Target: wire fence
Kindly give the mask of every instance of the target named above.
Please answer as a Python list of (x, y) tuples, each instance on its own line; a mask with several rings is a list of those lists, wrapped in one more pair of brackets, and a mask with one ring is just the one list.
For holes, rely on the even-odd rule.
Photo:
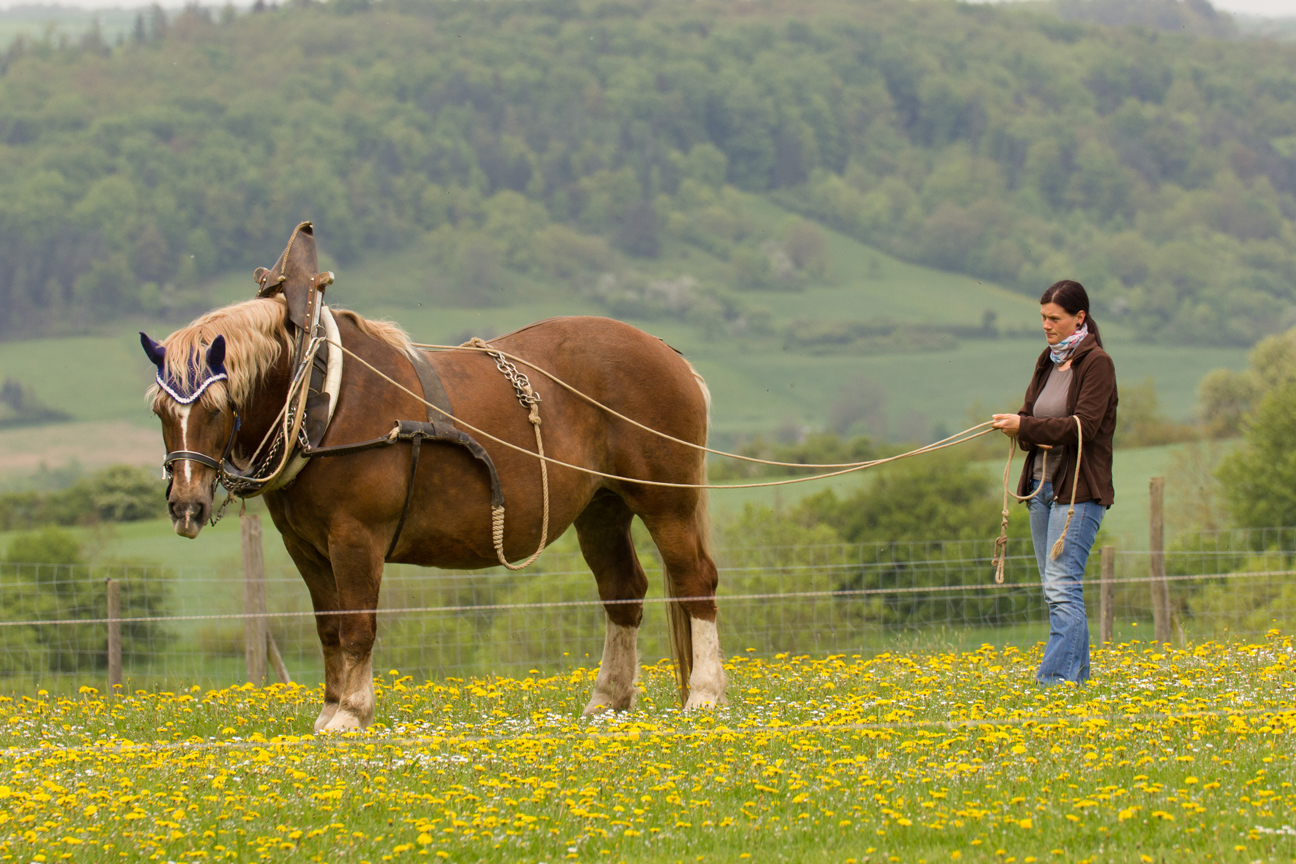
[[(974, 648), (983, 644), (1027, 646), (1048, 637), (1048, 616), (1029, 539), (1010, 541), (1004, 585), (994, 583), (990, 540), (930, 541), (720, 549), (715, 555), (720, 574), (719, 604), (722, 643), (729, 653), (861, 654), (935, 647)], [(0, 690), (102, 688), (109, 664), (108, 579), (118, 582), (121, 667), (127, 688), (191, 684), (225, 685), (246, 681), (248, 648), (244, 574), (238, 570), (83, 567), (0, 564)], [(578, 553), (550, 550), (529, 571), (450, 572), (389, 564), (383, 579), (374, 667), (424, 677), (542, 673), (598, 664), (606, 622), (593, 577)], [(1115, 547), (1107, 577), (1113, 640), (1153, 640), (1157, 584), (1169, 593), (1166, 630), (1176, 642), (1250, 638), (1296, 625), (1296, 528), (1189, 533), (1166, 538), (1163, 581), (1154, 576), (1153, 553)], [(288, 673), (303, 684), (322, 680), (322, 660), (309, 597), (297, 571), (284, 567), (264, 574), (265, 624)], [(639, 551), (651, 585), (640, 638), (641, 658), (647, 664), (669, 655), (659, 562), (651, 546)], [(1099, 640), (1103, 568), (1096, 549), (1085, 576), (1085, 594), (1095, 643)]]

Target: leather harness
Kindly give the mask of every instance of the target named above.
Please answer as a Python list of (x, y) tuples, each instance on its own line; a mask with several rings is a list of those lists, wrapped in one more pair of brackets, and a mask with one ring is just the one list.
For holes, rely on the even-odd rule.
[[(242, 422), (235, 410), (233, 431), (219, 459), (188, 450), (168, 452), (164, 464), (169, 478), (175, 461), (192, 461), (214, 469), (218, 480), (234, 495), (245, 498), (283, 487), (275, 483), (294, 454), (308, 459), (344, 456), (408, 441), (412, 444), (411, 463), (402, 511), (383, 560), (389, 560), (396, 548), (412, 502), (422, 441), (435, 441), (463, 447), (487, 469), (490, 481), (492, 510), (502, 509), (504, 500), (498, 473), (488, 452), (475, 439), (454, 425), (452, 405), (438, 373), (423, 351), (413, 348), (407, 356), (419, 379), (427, 408), (425, 421), (397, 420), (388, 434), (354, 444), (320, 446), (331, 419), (330, 394), (324, 390), (332, 345), (319, 335), (324, 289), (334, 281), (331, 272), (316, 273), (316, 252), (311, 222), (303, 222), (295, 229), (283, 254), (272, 269), (258, 268), (254, 274), (260, 298), (283, 294), (288, 306), (287, 323), (296, 332), (293, 359), (294, 378), (305, 371), (303, 363), (310, 362), (309, 381), (298, 434), (289, 442), (282, 428), (263, 463), (268, 466), (278, 459), (279, 469), (260, 477), (260, 464), (241, 471), (229, 458)], [(213, 524), (219, 519), (224, 505), (212, 517)], [(314, 343), (313, 357), (305, 357)]]
[(389, 560), (401, 535), (412, 500), (422, 441), (436, 441), (464, 447), (471, 455), (484, 464), (489, 474), (493, 509), (504, 506), (503, 494), (497, 471), (488, 452), (471, 436), (454, 426), (452, 406), (439, 375), (421, 350), (415, 349), (408, 357), (420, 381), (424, 399), (427, 404), (427, 421), (398, 420), (391, 431), (386, 435), (360, 442), (326, 447), (311, 446), (300, 451), (308, 458), (324, 458), (351, 454), (387, 446), (403, 441), (410, 441), (412, 446), (411, 464), (401, 516), (384, 557)]

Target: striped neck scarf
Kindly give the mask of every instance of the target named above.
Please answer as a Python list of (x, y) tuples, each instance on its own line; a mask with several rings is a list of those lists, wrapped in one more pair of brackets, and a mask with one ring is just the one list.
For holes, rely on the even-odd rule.
[(1051, 360), (1056, 365), (1060, 365), (1068, 361), (1077, 347), (1089, 334), (1086, 323), (1070, 336), (1062, 340), (1056, 345), (1050, 347)]

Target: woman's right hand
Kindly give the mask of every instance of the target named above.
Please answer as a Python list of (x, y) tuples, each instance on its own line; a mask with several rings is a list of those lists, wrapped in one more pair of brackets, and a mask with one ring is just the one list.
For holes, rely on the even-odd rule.
[(1021, 417), (1017, 414), (994, 414), (992, 420), (992, 428), (998, 429), (1010, 437), (1016, 437), (1020, 430)]

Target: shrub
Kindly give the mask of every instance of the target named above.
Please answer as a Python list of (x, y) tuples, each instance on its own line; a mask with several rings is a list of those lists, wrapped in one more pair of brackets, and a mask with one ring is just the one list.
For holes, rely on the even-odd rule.
[[(81, 545), (70, 531), (54, 526), (47, 526), (37, 531), (19, 535), (10, 542), (0, 567), (0, 618), (10, 621), (28, 621), (32, 624), (0, 628), (0, 673), (71, 672), (106, 668), (106, 627), (101, 623), (71, 624), (45, 624), (36, 622), (99, 619), (107, 614), (106, 578), (119, 578), (122, 618), (158, 617), (170, 614), (171, 582), (147, 567), (85, 566)], [(123, 661), (128, 666), (162, 650), (175, 638), (160, 621), (126, 621), (121, 624)]]

